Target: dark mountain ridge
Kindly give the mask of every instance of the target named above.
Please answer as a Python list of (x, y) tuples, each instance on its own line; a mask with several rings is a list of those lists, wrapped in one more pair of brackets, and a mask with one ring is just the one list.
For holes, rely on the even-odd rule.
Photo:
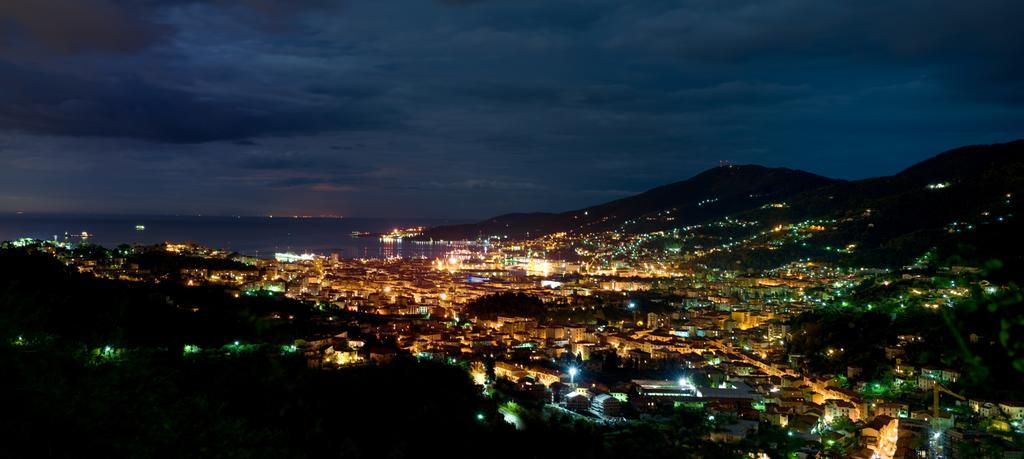
[(848, 218), (869, 213), (872, 221), (861, 228), (851, 224), (847, 229), (854, 232), (870, 246), (881, 246), (894, 239), (911, 237), (918, 232), (946, 231), (949, 224), (978, 212), (1013, 213), (1003, 208), (985, 210), (1024, 185), (1024, 139), (1002, 144), (968, 146), (948, 151), (913, 165), (895, 175), (851, 181), (836, 180), (797, 170), (750, 165), (715, 167), (686, 180), (655, 188), (637, 195), (577, 210), (560, 213), (522, 213), (508, 214), (473, 224), (431, 228), (423, 237), (434, 239), (473, 239), (492, 236), (514, 238), (529, 238), (562, 231), (584, 233), (626, 228), (629, 233), (681, 227), (713, 221), (728, 216), (775, 225), (810, 218)]
[(1020, 259), (1024, 252), (1021, 243), (1014, 237), (1020, 225), (1016, 217), (1020, 212), (1020, 196), (1024, 191), (1024, 139), (1003, 144), (970, 146), (951, 150), (916, 164), (894, 175), (834, 184), (793, 196), (784, 208), (757, 209), (739, 214), (738, 218), (760, 221), (767, 227), (792, 223), (812, 218), (829, 219), (841, 222), (819, 239), (834, 246), (856, 243), (859, 247), (857, 256), (866, 262), (898, 264), (933, 248), (964, 254), (963, 247), (969, 247), (979, 259), (989, 258)]
[(662, 212), (672, 212), (674, 225), (689, 225), (723, 217), (728, 214), (755, 209), (768, 203), (841, 181), (797, 170), (750, 165), (730, 165), (710, 169), (689, 179), (658, 187), (636, 195), (581, 209), (560, 213), (516, 213), (499, 216), (478, 223), (430, 228), (424, 238), (447, 240), (460, 239), (473, 239), (492, 236), (514, 238), (530, 238), (558, 232), (592, 232), (615, 228), (627, 221)]
[[(872, 204), (884, 206), (885, 202), (897, 199), (942, 195), (947, 198), (969, 195), (962, 190), (980, 192), (984, 189), (997, 189), (1001, 190), (1018, 186), (1022, 179), (1020, 172), (1024, 158), (1024, 139), (1003, 144), (967, 146), (948, 151), (913, 165), (894, 175), (837, 183), (793, 196), (788, 207), (788, 217), (798, 217), (827, 214), (839, 211), (871, 208)], [(960, 193), (946, 193), (959, 189)]]

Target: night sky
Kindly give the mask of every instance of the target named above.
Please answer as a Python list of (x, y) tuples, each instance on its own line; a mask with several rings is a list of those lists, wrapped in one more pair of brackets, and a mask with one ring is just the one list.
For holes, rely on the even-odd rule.
[(1003, 142), (1024, 136), (1024, 2), (1017, 0), (637, 0), (434, 0), (1, 0), (0, 5), (0, 211), (174, 214), (340, 214), (351, 216), (482, 217), (513, 211), (566, 210), (613, 199), (687, 177), (725, 161), (797, 168), (841, 179), (889, 174), (946, 149), (966, 144)]

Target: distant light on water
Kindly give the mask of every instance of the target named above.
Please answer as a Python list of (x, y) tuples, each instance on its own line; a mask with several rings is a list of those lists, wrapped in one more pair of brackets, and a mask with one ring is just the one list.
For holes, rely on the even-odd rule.
[(428, 227), (469, 222), (461, 220), (427, 219), (321, 218), (279, 218), (232, 216), (94, 216), (0, 213), (0, 241), (27, 238), (75, 243), (87, 242), (113, 249), (122, 244), (147, 245), (169, 242), (181, 243), (192, 242), (204, 246), (262, 258), (271, 258), (277, 253), (317, 254), (327, 257), (337, 253), (340, 258), (429, 258), (446, 257), (451, 251), (462, 248), (457, 243), (443, 244), (422, 244), (411, 241), (384, 244), (376, 237), (352, 237), (352, 233), (385, 233), (397, 228)]

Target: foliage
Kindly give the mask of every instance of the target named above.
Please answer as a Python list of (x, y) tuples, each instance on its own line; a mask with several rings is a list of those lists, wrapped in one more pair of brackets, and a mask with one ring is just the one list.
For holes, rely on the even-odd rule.
[(72, 270), (48, 255), (14, 249), (0, 250), (0, 332), (9, 335), (49, 334), (59, 336), (69, 341), (92, 345), (141, 346), (168, 346), (179, 349), (185, 343), (217, 345), (238, 339), (250, 341), (290, 342), (298, 332), (308, 331), (309, 322), (273, 320), (274, 315), (307, 318), (314, 312), (308, 305), (282, 298), (268, 297), (234, 297), (220, 288), (186, 288), (168, 284), (154, 285), (100, 279)]
[[(1024, 314), (1021, 290), (1013, 283), (987, 291), (979, 281), (992, 275), (992, 270), (983, 270), (973, 274), (963, 274), (954, 280), (943, 277), (934, 277), (931, 285), (909, 284), (898, 290), (899, 283), (888, 284), (872, 281), (866, 289), (858, 289), (850, 297), (830, 307), (805, 313), (792, 319), (793, 337), (787, 351), (806, 356), (811, 369), (821, 373), (842, 373), (848, 365), (863, 367), (865, 379), (878, 379), (886, 368), (885, 347), (900, 344), (897, 338), (902, 335), (918, 338), (903, 345), (909, 364), (919, 366), (937, 366), (961, 370), (963, 377), (959, 384), (967, 393), (985, 397), (1017, 399), (1020, 380), (1024, 371)], [(927, 293), (932, 290), (958, 284), (972, 286), (967, 296), (952, 298), (939, 308), (926, 308), (900, 294), (908, 289), (919, 288)], [(990, 264), (990, 268), (997, 268), (999, 264)]]
[[(58, 348), (13, 349), (1, 348), (0, 365), (9, 371), (0, 384), (0, 402), (5, 408), (0, 424), (7, 440), (0, 447), (0, 457), (134, 457), (158, 455), (173, 457), (195, 456), (212, 457), (382, 457), (407, 456), (415, 450), (466, 455), (483, 443), (473, 441), (474, 433), (486, 429), (475, 419), (482, 406), (464, 372), (454, 368), (427, 365), (362, 368), (328, 372), (306, 369), (304, 360), (247, 353), (230, 358), (204, 358), (177, 360), (159, 352), (138, 354), (108, 365), (85, 365), (75, 354)], [(470, 440), (443, 444), (435, 441), (456, 431)], [(416, 390), (409, 390), (409, 381), (416, 381)], [(53, 434), (61, 435), (60, 441), (52, 441)]]

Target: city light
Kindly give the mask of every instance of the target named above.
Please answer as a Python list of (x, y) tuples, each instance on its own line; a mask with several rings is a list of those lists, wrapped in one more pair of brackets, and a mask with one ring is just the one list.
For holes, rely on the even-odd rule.
[(0, 0), (0, 368), (6, 376), (2, 450), (26, 457), (131, 456), (561, 457), (916, 458), (1024, 457), (1024, 56), (1024, 1), (567, 1)]
[(695, 389), (695, 387), (689, 379), (685, 377), (679, 377), (678, 382), (679, 386), (684, 389), (691, 390)]
[[(347, 367), (388, 365), (407, 357), (418, 365), (436, 364), (467, 373), (477, 395), (502, 401), (502, 417), (521, 427), (517, 413), (511, 414), (505, 401), (525, 393), (544, 401), (543, 405), (580, 414), (579, 419), (611, 426), (686, 408), (705, 418), (705, 426), (753, 421), (793, 430), (802, 425), (779, 409), (780, 400), (806, 411), (819, 410), (819, 427), (785, 433), (833, 451), (857, 442), (837, 435), (846, 418), (861, 427), (884, 415), (910, 426), (915, 407), (904, 401), (927, 398), (926, 383), (956, 384), (964, 375), (936, 360), (933, 368), (905, 363), (921, 361), (920, 344), (938, 342), (912, 324), (890, 323), (893, 332), (873, 343), (858, 343), (855, 330), (834, 329), (861, 318), (914, 313), (923, 322), (976, 300), (1018, 294), (1015, 284), (980, 279), (983, 274), (968, 267), (942, 270), (935, 255), (923, 254), (901, 267), (879, 268), (839, 265), (810, 256), (769, 267), (705, 267), (700, 262), (737, 250), (770, 250), (801, 247), (831, 256), (870, 249), (864, 241), (839, 240), (834, 232), (846, 222), (825, 218), (783, 223), (726, 217), (699, 225), (647, 232), (610, 230), (596, 234), (559, 233), (523, 240), (496, 235), (487, 239), (486, 250), (431, 241), (445, 250), (420, 258), (393, 257), (347, 259), (341, 256), (302, 255), (255, 258), (189, 244), (165, 243), (154, 248), (119, 248), (87, 260), (66, 242), (18, 241), (17, 249), (45, 247), (45, 252), (78, 273), (106, 279), (158, 285), (166, 282), (224, 290), (224, 298), (245, 298), (224, 304), (190, 295), (167, 300), (191, 320), (204, 318), (204, 312), (262, 302), (253, 318), (258, 326), (281, 327), (267, 335), (233, 327), (222, 333), (220, 353), (187, 343), (181, 348), (187, 362), (249, 354), (279, 358), (316, 371), (343, 371)], [(1017, 407), (995, 399), (991, 408), (971, 407), (972, 415), (953, 418), (956, 427), (1020, 430), (1020, 423), (1006, 420)], [(149, 250), (164, 251), (163, 255), (230, 269), (188, 268), (161, 272), (132, 259)], [(91, 347), (89, 364), (116, 367), (123, 357), (145, 354), (112, 346)], [(384, 238), (390, 247), (428, 244), (395, 231)], [(47, 337), (34, 332), (30, 339), (7, 337), (15, 346), (45, 347)], [(885, 350), (885, 365), (859, 359)], [(745, 400), (741, 407), (717, 406), (709, 400)], [(569, 375), (568, 392), (554, 393), (549, 389)], [(666, 211), (647, 223), (670, 221), (679, 214)], [(967, 334), (964, 339), (993, 341), (990, 333)], [(760, 203), (756, 209), (777, 214), (782, 207)], [(584, 368), (590, 375), (580, 388), (574, 382)], [(889, 442), (895, 428), (886, 426), (882, 441)], [(948, 406), (936, 409), (940, 413), (961, 412)], [(485, 423), (487, 412), (470, 414)], [(826, 232), (828, 245), (814, 238)], [(265, 343), (258, 336), (281, 337)], [(529, 412), (532, 402), (515, 409)], [(685, 245), (691, 237), (700, 247)], [(230, 335), (247, 337), (246, 344)]]

